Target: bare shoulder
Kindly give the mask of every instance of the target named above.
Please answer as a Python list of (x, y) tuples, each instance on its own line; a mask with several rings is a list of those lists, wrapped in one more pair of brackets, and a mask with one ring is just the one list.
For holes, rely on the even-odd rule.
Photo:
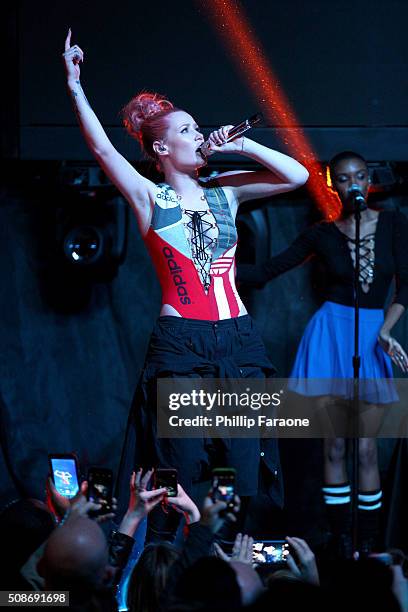
[(128, 201), (136, 217), (139, 227), (140, 232), (143, 237), (147, 234), (150, 226), (155, 203), (160, 192), (160, 187), (152, 182), (147, 180), (143, 190), (135, 190), (128, 195)]

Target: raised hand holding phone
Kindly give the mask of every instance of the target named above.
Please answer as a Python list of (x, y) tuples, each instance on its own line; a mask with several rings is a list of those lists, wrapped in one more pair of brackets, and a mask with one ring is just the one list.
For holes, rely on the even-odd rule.
[(295, 576), (311, 584), (320, 585), (319, 576), (314, 553), (303, 539), (295, 537), (287, 537), (286, 539), (295, 555), (289, 554), (287, 557), (287, 563), (289, 568)]
[(222, 501), (226, 503), (226, 509), (231, 511), (234, 507), (236, 471), (232, 468), (215, 468), (212, 473), (212, 498), (214, 502), (218, 501)]
[(154, 470), (148, 470), (143, 476), (143, 471), (141, 467), (137, 472), (132, 472), (130, 480), (130, 496), (128, 508), (118, 529), (120, 532), (133, 537), (134, 534), (140, 523), (153, 509), (157, 505), (165, 499), (167, 492), (164, 487), (158, 489), (148, 490)]

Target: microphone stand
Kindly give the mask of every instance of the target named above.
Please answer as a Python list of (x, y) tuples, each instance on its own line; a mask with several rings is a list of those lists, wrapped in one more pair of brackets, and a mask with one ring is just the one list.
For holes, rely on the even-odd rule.
[(360, 392), (360, 369), (361, 359), (359, 353), (359, 309), (360, 255), (360, 229), (361, 211), (367, 207), (355, 197), (354, 202), (355, 236), (355, 253), (354, 286), (354, 354), (352, 359), (353, 367), (353, 374), (352, 429), (352, 474), (351, 483), (352, 487), (351, 504), (352, 536), (353, 552), (356, 552), (358, 547), (358, 499), (359, 477), (359, 414)]

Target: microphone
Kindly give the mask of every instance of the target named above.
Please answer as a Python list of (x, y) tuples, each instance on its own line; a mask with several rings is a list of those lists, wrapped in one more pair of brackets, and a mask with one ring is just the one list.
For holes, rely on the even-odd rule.
[[(257, 113), (233, 127), (229, 131), (226, 143), (239, 137), (248, 130), (258, 123), (262, 121), (263, 117), (261, 113)], [(207, 139), (198, 149), (205, 158), (215, 153), (215, 151), (209, 149), (210, 144)]]
[(360, 210), (365, 210), (367, 207), (366, 203), (365, 198), (361, 190), (357, 184), (352, 184), (348, 190), (348, 195), (349, 199), (351, 199)]

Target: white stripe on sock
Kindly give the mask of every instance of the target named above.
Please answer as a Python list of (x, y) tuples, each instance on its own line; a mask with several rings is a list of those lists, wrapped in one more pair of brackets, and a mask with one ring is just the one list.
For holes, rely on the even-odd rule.
[(372, 494), (366, 494), (360, 493), (358, 494), (358, 498), (360, 502), (372, 502), (380, 500), (382, 497), (382, 491), (380, 490), (379, 492)]
[(350, 503), (351, 499), (349, 495), (348, 497), (334, 498), (336, 497), (325, 497), (325, 503), (329, 505), (334, 505), (345, 504)]
[(351, 492), (351, 488), (350, 484), (345, 486), (339, 487), (323, 487), (322, 490), (324, 493), (331, 494), (340, 493), (338, 494), (345, 493), (349, 493)]
[(378, 504), (371, 506), (366, 506), (358, 505), (358, 509), (361, 510), (367, 511), (371, 511), (379, 509), (382, 507), (382, 503), (381, 500)]

